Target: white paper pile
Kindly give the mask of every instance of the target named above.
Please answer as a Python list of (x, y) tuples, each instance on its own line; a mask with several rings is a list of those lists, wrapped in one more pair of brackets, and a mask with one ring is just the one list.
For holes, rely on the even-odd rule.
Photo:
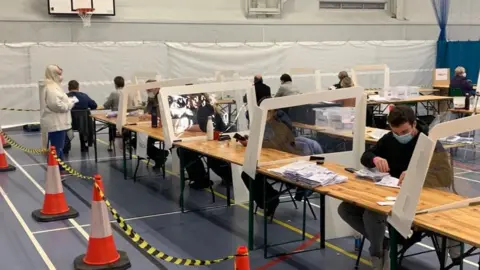
[(399, 183), (399, 179), (391, 176), (389, 175), (388, 175), (384, 177), (379, 181), (375, 183), (378, 185), (389, 187), (400, 188)]
[(337, 174), (327, 169), (312, 162), (304, 161), (299, 161), (277, 168), (268, 170), (284, 175), (283, 176), (309, 186), (313, 188), (319, 186), (324, 186), (341, 183), (347, 181), (348, 177)]
[(389, 173), (384, 173), (380, 172), (375, 168), (373, 169), (362, 169), (355, 172), (355, 175), (360, 178), (363, 178), (372, 180), (376, 182), (381, 181), (384, 177), (389, 175)]
[(473, 144), (473, 138), (469, 137), (453, 136), (448, 136), (450, 137), (442, 138), (441, 137), (440, 141), (445, 144), (455, 144), (460, 143), (469, 144)]

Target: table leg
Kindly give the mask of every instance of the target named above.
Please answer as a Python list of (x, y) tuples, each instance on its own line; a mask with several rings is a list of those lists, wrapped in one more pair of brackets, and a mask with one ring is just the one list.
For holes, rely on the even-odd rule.
[(127, 177), (127, 163), (126, 146), (126, 134), (122, 134), (122, 142), (123, 148), (122, 146), (123, 154), (123, 160), (124, 178), (126, 181)]
[(323, 250), (325, 247), (325, 241), (326, 237), (325, 232), (326, 228), (325, 227), (325, 196), (326, 195), (322, 194), (320, 196), (320, 231), (321, 237), (320, 242), (320, 246)]
[(390, 246), (390, 270), (397, 270), (397, 262), (398, 254), (397, 245), (398, 237), (396, 229), (389, 225), (389, 230), (390, 242), (389, 240)]
[(132, 138), (132, 133), (129, 129), (128, 133), (129, 135), (129, 159), (132, 160), (133, 158), (133, 153)]
[(249, 250), (253, 250), (254, 246), (254, 220), (253, 222), (254, 216), (254, 208), (252, 190), (253, 183), (253, 179), (250, 177), (248, 177), (249, 194), (248, 221), (248, 246)]
[(442, 239), (440, 255), (440, 269), (443, 270), (445, 269), (446, 259), (446, 244), (447, 240), (446, 237), (442, 236), (441, 239)]
[(94, 139), (93, 143), (94, 145), (94, 149), (95, 163), (98, 163), (98, 159), (97, 146), (97, 135), (96, 124), (96, 120), (97, 119), (93, 118), (93, 123), (94, 135)]
[(162, 159), (163, 163), (162, 166), (162, 173), (164, 180), (166, 176), (166, 167), (165, 162), (166, 164), (165, 149), (165, 143), (162, 141), (160, 141), (160, 147), (162, 154)]
[[(263, 192), (263, 196), (264, 214), (263, 218), (264, 220), (264, 258), (267, 258), (267, 250), (268, 240), (267, 223), (268, 217), (267, 219), (266, 211), (267, 207), (266, 192), (264, 192)], [(263, 185), (264, 188), (262, 189), (265, 191), (266, 189), (267, 182), (266, 178), (262, 177)]]
[(180, 199), (179, 203), (181, 208), (181, 212), (183, 213), (185, 212), (184, 203), (184, 198), (185, 180), (185, 174), (184, 169), (185, 171), (184, 162), (183, 150), (182, 148), (178, 148), (178, 152), (180, 161), (180, 184), (181, 190), (180, 195)]
[(306, 238), (306, 234), (305, 236), (306, 230), (306, 210), (307, 206), (306, 201), (307, 203), (306, 197), (304, 197), (303, 204), (303, 217), (302, 234), (302, 240), (304, 241)]

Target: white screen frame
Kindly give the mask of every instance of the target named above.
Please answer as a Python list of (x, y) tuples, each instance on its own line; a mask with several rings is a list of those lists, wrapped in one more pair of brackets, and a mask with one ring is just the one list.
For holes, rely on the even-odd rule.
[[(206, 136), (199, 136), (181, 139), (176, 136), (174, 127), (173, 126), (173, 120), (169, 108), (168, 97), (182, 95), (208, 93), (216, 93), (245, 90), (247, 94), (247, 102), (250, 95), (251, 97), (251, 90), (253, 87), (251, 82), (246, 80), (241, 80), (237, 81), (233, 81), (187, 85), (175, 86), (163, 88), (158, 96), (159, 102), (161, 109), (161, 115), (164, 137), (164, 142), (167, 149), (173, 147), (173, 142), (181, 140), (183, 141), (206, 140)], [(237, 104), (242, 104), (243, 102), (241, 97), (237, 95), (235, 100)], [(248, 102), (247, 110), (249, 110), (252, 102)], [(238, 131), (239, 134), (248, 134), (248, 131), (242, 132)]]
[[(245, 155), (245, 161), (242, 170), (254, 179), (256, 174), (257, 166), (265, 165), (267, 164), (259, 164), (259, 160), (263, 142), (267, 114), (268, 110), (312, 104), (312, 99), (319, 103), (323, 101), (329, 101), (355, 98), (356, 102), (355, 107), (355, 122), (353, 132), (353, 147), (352, 151), (318, 155), (330, 160), (350, 167), (361, 168), (360, 157), (365, 148), (366, 98), (363, 87), (356, 87), (340, 89), (333, 91), (322, 91), (302, 94), (285, 97), (273, 98), (264, 100), (258, 107), (256, 103), (251, 106), (253, 113), (251, 113), (250, 136)], [(308, 160), (309, 156), (293, 159), (275, 161), (275, 163), (290, 162), (297, 160)]]
[[(390, 68), (385, 64), (378, 64), (374, 65), (366, 65), (354, 66), (351, 70), (352, 80), (355, 86), (361, 86), (358, 82), (358, 74), (356, 73), (363, 71), (374, 71), (383, 70), (384, 74), (384, 84), (383, 88), (385, 89), (390, 87)], [(369, 88), (366, 86), (362, 86), (367, 88)]]

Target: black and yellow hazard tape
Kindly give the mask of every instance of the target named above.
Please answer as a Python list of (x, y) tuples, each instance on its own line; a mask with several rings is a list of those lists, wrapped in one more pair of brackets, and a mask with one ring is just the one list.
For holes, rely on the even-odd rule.
[(231, 255), (223, 258), (210, 260), (206, 260), (188, 259), (180, 258), (168, 255), (152, 246), (144, 239), (140, 235), (134, 231), (132, 227), (128, 224), (125, 221), (112, 206), (99, 186), (94, 182), (94, 187), (99, 193), (101, 197), (112, 214), (119, 226), (128, 237), (142, 249), (152, 256), (156, 258), (176, 265), (189, 266), (205, 266), (209, 265), (216, 264), (226, 261), (231, 260), (238, 256), (248, 256), (246, 255)]
[[(204, 266), (221, 263), (233, 259), (238, 256), (249, 256), (242, 254), (227, 256), (223, 258), (210, 260), (186, 259), (172, 256), (165, 253), (152, 246), (143, 238), (137, 233), (133, 229), (117, 211), (112, 205), (98, 185), (93, 181), (93, 186), (98, 192), (104, 202), (119, 226), (132, 242), (152, 256), (156, 258), (176, 265), (189, 266)], [(61, 167), (65, 169), (69, 173), (79, 178), (89, 180), (94, 180), (94, 177), (84, 175), (72, 168), (58, 157), (54, 149), (51, 153)], [(2, 131), (0, 132), (11, 145), (26, 152), (33, 153), (45, 153), (49, 151), (48, 149), (29, 149), (18, 144)]]
[(2, 131), (0, 131), (0, 135), (3, 135), (6, 141), (14, 147), (19, 149), (25, 152), (35, 154), (43, 154), (48, 152), (48, 149), (41, 149), (27, 148), (19, 144)]
[(41, 110), (39, 109), (26, 109), (10, 108), (0, 108), (0, 111), (8, 111), (25, 112), (37, 112)]

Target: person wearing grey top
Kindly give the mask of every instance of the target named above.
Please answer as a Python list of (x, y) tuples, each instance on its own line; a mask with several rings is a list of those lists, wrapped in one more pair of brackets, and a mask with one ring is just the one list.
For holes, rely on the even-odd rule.
[(288, 74), (284, 74), (280, 76), (281, 85), (276, 94), (275, 97), (279, 97), (286, 96), (295, 95), (300, 93), (297, 89), (292, 83), (292, 79), (290, 75)]
[(120, 99), (120, 92), (123, 88), (125, 85), (124, 77), (118, 76), (114, 78), (114, 82), (116, 91), (112, 92), (111, 92), (103, 106), (104, 106), (105, 109), (110, 109), (113, 111), (118, 111), (118, 107)]

